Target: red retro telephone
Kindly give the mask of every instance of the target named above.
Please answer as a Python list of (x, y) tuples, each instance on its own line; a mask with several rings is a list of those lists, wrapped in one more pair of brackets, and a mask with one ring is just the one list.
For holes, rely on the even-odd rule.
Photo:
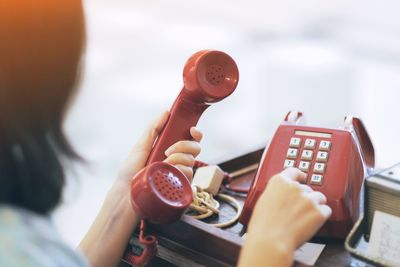
[(128, 251), (124, 258), (129, 263), (136, 266), (144, 266), (157, 252), (157, 239), (153, 236), (144, 236), (145, 226), (145, 219), (155, 224), (172, 223), (180, 218), (192, 201), (192, 192), (190, 183), (183, 173), (174, 166), (162, 161), (166, 158), (164, 154), (165, 150), (179, 140), (191, 140), (190, 128), (196, 125), (202, 114), (211, 104), (219, 101), (232, 94), (238, 84), (239, 73), (236, 64), (232, 58), (223, 52), (212, 50), (203, 50), (192, 55), (185, 65), (183, 73), (184, 86), (174, 103), (170, 111), (170, 116), (166, 124), (160, 133), (152, 149), (144, 169), (139, 172), (133, 180), (131, 187), (131, 201), (133, 208), (144, 218), (141, 222), (139, 240), (144, 247), (142, 254), (138, 256)]
[(346, 117), (343, 129), (329, 129), (303, 126), (299, 124), (303, 113), (295, 112), (289, 112), (284, 121), (277, 130), (271, 142), (265, 150), (255, 178), (246, 199), (240, 221), (243, 225), (247, 225), (250, 219), (254, 205), (265, 188), (270, 178), (287, 167), (296, 167), (307, 174), (307, 184), (315, 190), (324, 193), (327, 198), (327, 203), (332, 209), (332, 216), (320, 230), (317, 235), (322, 237), (345, 238), (359, 216), (360, 208), (360, 192), (363, 181), (367, 174), (372, 171), (375, 163), (374, 148), (367, 132), (361, 120), (353, 117)]

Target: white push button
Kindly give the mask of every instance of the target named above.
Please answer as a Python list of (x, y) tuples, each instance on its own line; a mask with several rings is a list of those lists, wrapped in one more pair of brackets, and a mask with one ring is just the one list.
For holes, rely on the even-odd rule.
[(314, 149), (316, 144), (316, 140), (314, 139), (306, 139), (305, 141), (304, 148), (307, 149)]
[(290, 143), (290, 147), (294, 147), (299, 148), (301, 145), (301, 139), (299, 138), (293, 137), (292, 139), (291, 137)]
[(293, 159), (297, 158), (298, 153), (298, 149), (290, 148), (289, 148), (287, 153), (287, 157)]
[(331, 146), (331, 142), (330, 141), (322, 140), (320, 143), (319, 148), (320, 150), (329, 151)]
[(325, 171), (325, 166), (327, 166), (323, 163), (315, 163), (314, 168), (314, 172), (317, 173), (324, 173)]
[(321, 185), (323, 181), (323, 176), (318, 174), (314, 174), (311, 176), (310, 183), (316, 185)]
[(295, 166), (295, 162), (294, 160), (290, 160), (286, 159), (284, 163), (284, 168), (288, 168), (293, 167)]
[(326, 162), (328, 159), (328, 152), (320, 151), (318, 151), (316, 159), (318, 161)]
[(311, 150), (303, 150), (302, 154), (301, 159), (306, 160), (312, 160), (313, 156), (313, 151)]
[(305, 161), (301, 161), (299, 164), (299, 168), (301, 171), (308, 172), (310, 168), (310, 162)]

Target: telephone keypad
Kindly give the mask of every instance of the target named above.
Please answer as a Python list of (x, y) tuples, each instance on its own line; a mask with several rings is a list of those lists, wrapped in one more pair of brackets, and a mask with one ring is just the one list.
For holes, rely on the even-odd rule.
[(314, 168), (314, 172), (317, 173), (324, 173), (325, 169), (325, 166), (327, 166), (323, 163), (317, 163), (319, 162), (315, 163)]
[(320, 142), (319, 149), (325, 151), (329, 151), (331, 146), (331, 142), (329, 141), (323, 140)]
[(307, 149), (314, 149), (316, 144), (316, 140), (314, 139), (306, 139), (305, 141), (304, 148)]
[(323, 181), (323, 175), (326, 171), (329, 154), (332, 145), (331, 141), (325, 140), (321, 140), (310, 138), (305, 139), (305, 140), (300, 137), (291, 137), (290, 142), (285, 161), (283, 165), (284, 168), (297, 167), (302, 171), (310, 175), (309, 184), (314, 185), (322, 185)]
[(313, 156), (313, 151), (311, 150), (303, 150), (302, 154), (301, 159), (306, 160), (312, 160)]
[(287, 153), (287, 157), (291, 159), (296, 159), (298, 155), (298, 149), (290, 148), (289, 148)]
[(308, 172), (310, 168), (311, 163), (306, 161), (302, 161), (298, 164), (300, 165), (298, 166), (301, 171)]
[(295, 166), (295, 162), (294, 160), (290, 160), (286, 159), (284, 163), (284, 168), (288, 168), (293, 167)]
[(313, 174), (311, 177), (310, 182), (311, 184), (316, 185), (321, 185), (323, 180), (323, 176), (319, 174)]
[(301, 145), (301, 139), (299, 138), (293, 137), (292, 139), (291, 137), (290, 143), (290, 147), (294, 147), (299, 148)]

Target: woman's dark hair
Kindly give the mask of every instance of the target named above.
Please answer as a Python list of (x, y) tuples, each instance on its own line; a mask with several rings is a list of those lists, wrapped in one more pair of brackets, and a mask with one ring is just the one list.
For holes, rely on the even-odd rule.
[(42, 214), (47, 214), (60, 202), (65, 181), (62, 159), (75, 159), (79, 158), (68, 142), (63, 132), (63, 116), (75, 91), (75, 87), (80, 71), (80, 60), (85, 38), (83, 8), (80, 0), (12, 0), (0, 2), (0, 204), (7, 204), (24, 208)]

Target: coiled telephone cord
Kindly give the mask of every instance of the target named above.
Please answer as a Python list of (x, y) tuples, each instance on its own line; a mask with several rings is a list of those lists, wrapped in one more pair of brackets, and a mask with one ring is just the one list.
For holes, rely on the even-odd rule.
[[(201, 188), (197, 186), (192, 186), (193, 192), (193, 201), (189, 208), (187, 215), (194, 217), (193, 218), (201, 220), (209, 217), (215, 214), (219, 214), (220, 212), (219, 208), (221, 203), (214, 199), (213, 195), (205, 191)], [(236, 212), (235, 216), (227, 222), (219, 223), (213, 223), (209, 225), (211, 225), (220, 228), (225, 228), (230, 226), (234, 224), (239, 218), (242, 209), (240, 204), (237, 200), (230, 196), (225, 194), (218, 194), (217, 196), (223, 201), (228, 203), (235, 208)]]

